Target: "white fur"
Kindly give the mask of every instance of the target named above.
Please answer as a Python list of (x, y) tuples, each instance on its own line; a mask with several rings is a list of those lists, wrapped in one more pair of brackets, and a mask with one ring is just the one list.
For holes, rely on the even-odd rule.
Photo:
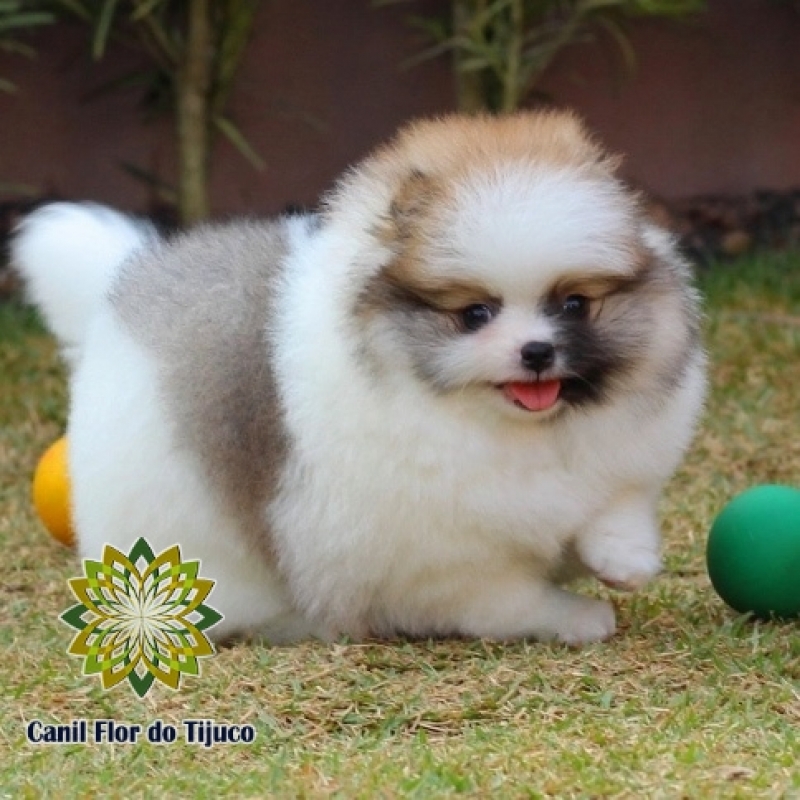
[(40, 208), (23, 221), (13, 242), (12, 261), (23, 273), (31, 300), (38, 305), (52, 331), (58, 336), (67, 358), (73, 360), (77, 355), (88, 324), (109, 287), (118, 266), (135, 252), (155, 239), (155, 229), (148, 223), (136, 220), (105, 207), (94, 204), (55, 203)]
[[(467, 274), (490, 285), (494, 282), (512, 296), (522, 298), (570, 274), (614, 276), (629, 275), (632, 268), (629, 246), (633, 241), (633, 211), (629, 199), (615, 183), (585, 176), (575, 169), (532, 169), (511, 162), (488, 175), (480, 174), (460, 185), (451, 219), (452, 239), (442, 243), (442, 249), (462, 256), (453, 266), (457, 274)], [(532, 283), (531, 256), (537, 261), (536, 284)], [(448, 264), (444, 253), (439, 263)], [(468, 255), (469, 263), (464, 263), (463, 255)]]
[(209, 601), (225, 618), (209, 632), (216, 638), (263, 628), (268, 622), (274, 642), (311, 635), (311, 628), (291, 607), (284, 583), (262, 559), (248, 549), (230, 517), (211, 498), (212, 493), (198, 465), (174, 446), (171, 425), (157, 392), (155, 365), (145, 351), (127, 334), (108, 307), (101, 308), (93, 319), (85, 337), (84, 355), (71, 380), (72, 406), (68, 430), (69, 471), (73, 478), (73, 504), (81, 556), (98, 559), (106, 542), (127, 552), (138, 538), (144, 535), (156, 553), (178, 543), (186, 560), (201, 560), (201, 575), (217, 581)]
[[(179, 542), (186, 558), (202, 558), (203, 572), (218, 581), (212, 604), (225, 614), (225, 627), (217, 635), (259, 629), (272, 640), (396, 633), (552, 639), (574, 644), (608, 638), (615, 630), (612, 605), (570, 593), (550, 581), (571, 544), (586, 567), (607, 584), (635, 588), (660, 569), (655, 500), (687, 446), (703, 397), (703, 356), (698, 350), (680, 387), (663, 407), (643, 406), (635, 392), (563, 423), (539, 424), (498, 397), (438, 396), (410, 378), (402, 363), (375, 382), (358, 361), (359, 335), (349, 316), (357, 288), (385, 257), (364, 222), (385, 206), (387, 187), (367, 181), (350, 187), (354, 202), (314, 235), (305, 224), (291, 224), (292, 249), (270, 333), (291, 448), (277, 498), (266, 509), (279, 561), (270, 566), (245, 545), (246, 538), (209, 488), (202, 466), (172, 444), (172, 419), (157, 391), (154, 359), (128, 335), (104, 295), (112, 269), (131, 252), (133, 229), (105, 210), (59, 211), (55, 221), (43, 213), (26, 224), (15, 255), (57, 334), (84, 352), (73, 378), (69, 437), (76, 517), (82, 555), (96, 557), (104, 541), (126, 547), (142, 534), (158, 549)], [(532, 184), (510, 174), (463, 197), (455, 235), (462, 262), (449, 265), (460, 275), (483, 264), (506, 296), (518, 297), (504, 329), (486, 341), (483, 363), (496, 360), (498, 380), (514, 378), (512, 362), (502, 360), (529, 337), (547, 337), (547, 322), (530, 316), (546, 278), (571, 271), (623, 274), (629, 266), (623, 247), (604, 241), (599, 232), (628, 226), (630, 209), (616, 188), (544, 174)], [(79, 293), (60, 273), (59, 240), (92, 238), (93, 258), (70, 258), (67, 267), (91, 263)], [(516, 217), (515, 206), (534, 197), (546, 224), (533, 232)], [(653, 232), (653, 247), (670, 247)], [(63, 235), (57, 221), (75, 232)]]

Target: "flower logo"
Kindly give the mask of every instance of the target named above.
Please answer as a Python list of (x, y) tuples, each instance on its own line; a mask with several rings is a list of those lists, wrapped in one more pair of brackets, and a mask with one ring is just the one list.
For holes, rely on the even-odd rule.
[(69, 579), (70, 588), (79, 602), (61, 615), (60, 619), (78, 631), (66, 652), (84, 658), (83, 675), (100, 674), (103, 689), (110, 689), (127, 679), (138, 697), (144, 697), (156, 680), (173, 689), (178, 689), (183, 675), (200, 676), (199, 658), (215, 655), (214, 647), (203, 632), (222, 620), (221, 614), (203, 602), (214, 587), (214, 580), (198, 577), (200, 561), (181, 562), (180, 546), (175, 545), (156, 555), (146, 540), (140, 537), (127, 555), (108, 544), (104, 547), (102, 561), (84, 560), (84, 577)]

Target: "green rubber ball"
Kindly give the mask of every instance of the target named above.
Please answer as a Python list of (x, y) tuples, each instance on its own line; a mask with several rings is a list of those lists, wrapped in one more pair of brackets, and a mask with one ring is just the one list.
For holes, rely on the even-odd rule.
[(777, 617), (786, 618), (800, 615), (800, 490), (781, 485), (763, 485), (749, 489), (729, 502), (718, 515), (712, 526), (707, 545), (707, 567), (712, 584), (721, 598), (736, 611), (753, 614), (762, 618)]

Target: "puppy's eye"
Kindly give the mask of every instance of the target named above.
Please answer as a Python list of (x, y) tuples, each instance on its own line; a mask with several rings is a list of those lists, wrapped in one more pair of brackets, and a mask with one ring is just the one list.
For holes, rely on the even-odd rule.
[(463, 309), (460, 313), (461, 320), (465, 328), (470, 331), (476, 331), (487, 324), (493, 319), (495, 312), (493, 308), (486, 304), (473, 304)]
[(589, 308), (589, 302), (588, 298), (582, 295), (574, 294), (566, 297), (562, 304), (562, 311), (563, 315), (572, 318), (582, 318), (586, 316)]

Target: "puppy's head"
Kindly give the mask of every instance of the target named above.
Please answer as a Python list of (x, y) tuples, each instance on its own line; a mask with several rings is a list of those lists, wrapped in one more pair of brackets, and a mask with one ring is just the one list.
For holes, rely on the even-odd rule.
[(674, 254), (669, 238), (646, 220), (637, 198), (615, 177), (616, 163), (590, 139), (572, 114), (546, 113), (499, 118), (451, 118), (412, 127), (365, 165), (365, 174), (385, 188), (381, 209), (372, 209), (371, 234), (381, 255), (363, 277), (353, 309), (363, 354), (373, 370), (394, 375), (408, 371), (414, 380), (441, 396), (458, 395), (520, 419), (548, 420), (570, 409), (589, 409), (612, 401), (619, 392), (668, 392), (694, 348), (696, 310), (685, 267)]

